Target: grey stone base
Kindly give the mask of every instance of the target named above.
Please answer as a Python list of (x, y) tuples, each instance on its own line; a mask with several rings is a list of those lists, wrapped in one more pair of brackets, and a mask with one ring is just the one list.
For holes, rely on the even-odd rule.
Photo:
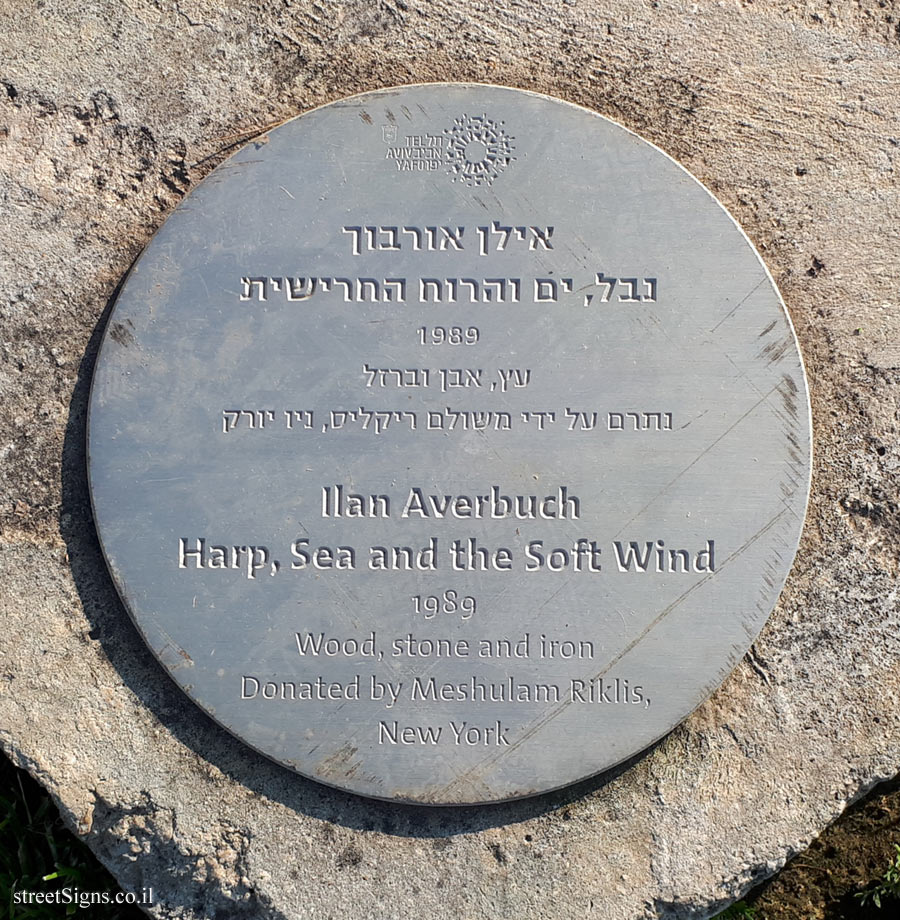
[[(68, 820), (127, 888), (154, 887), (154, 916), (170, 918), (599, 918), (705, 918), (780, 866), (863, 792), (900, 769), (897, 474), (900, 361), (900, 39), (897, 4), (659, 2), (575, 0), (472, 4), (442, 0), (269, 3), (98, 0), (91, 4), (49, 0), (38, 10), (0, 3), (0, 571), (0, 739), (5, 750), (49, 787)], [(630, 768), (550, 796), (482, 809), (421, 809), (364, 801), (302, 779), (243, 748), (181, 697), (132, 629), (106, 573), (91, 521), (84, 469), (84, 416), (89, 379), (106, 307), (129, 264), (182, 195), (236, 143), (310, 107), (366, 88), (432, 80), (475, 80), (535, 89), (587, 105), (641, 133), (678, 159), (721, 198), (760, 249), (785, 297), (803, 349), (812, 391), (816, 444), (812, 501), (800, 553), (778, 608), (754, 648), (723, 687), (682, 726)]]

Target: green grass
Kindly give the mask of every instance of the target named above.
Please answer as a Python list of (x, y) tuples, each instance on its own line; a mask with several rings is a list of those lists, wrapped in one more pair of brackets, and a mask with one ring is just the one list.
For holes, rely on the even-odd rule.
[(874, 884), (855, 895), (863, 906), (872, 904), (877, 908), (881, 908), (884, 902), (892, 900), (900, 900), (900, 845), (894, 844), (895, 854), (887, 869), (880, 879)]
[(74, 903), (16, 904), (15, 893), (26, 891), (51, 893), (69, 888), (71, 898), (78, 899), (91, 892), (108, 892), (111, 899), (121, 890), (111, 875), (76, 837), (66, 829), (51, 798), (26, 774), (17, 769), (0, 752), (0, 920), (53, 920), (70, 917), (82, 917), (86, 920), (145, 920), (146, 916), (137, 907), (93, 904), (81, 907)]
[(759, 920), (757, 913), (757, 909), (748, 905), (745, 901), (741, 900), (732, 905), (723, 912), (717, 916), (714, 920)]

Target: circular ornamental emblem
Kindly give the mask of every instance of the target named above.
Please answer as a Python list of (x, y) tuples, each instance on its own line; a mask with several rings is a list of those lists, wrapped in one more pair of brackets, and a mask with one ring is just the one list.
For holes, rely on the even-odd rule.
[(445, 157), (448, 167), (448, 173), (453, 177), (453, 181), (461, 181), (470, 187), (491, 184), (507, 167), (513, 159), (514, 139), (503, 128), (504, 121), (497, 122), (483, 114), (479, 116), (464, 115), (456, 119), (452, 128), (444, 130), (447, 140)]

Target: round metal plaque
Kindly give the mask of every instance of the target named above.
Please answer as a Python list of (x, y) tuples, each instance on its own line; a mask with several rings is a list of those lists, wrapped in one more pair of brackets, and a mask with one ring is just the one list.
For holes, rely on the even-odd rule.
[(649, 746), (685, 718), (730, 672), (766, 621), (792, 564), (804, 516), (810, 468), (810, 420), (805, 378), (792, 327), (774, 284), (747, 238), (711, 194), (658, 148), (591, 111), (537, 94), (484, 85), (421, 85), (369, 93), (312, 110), (249, 144), (203, 180), (158, 232), (130, 274), (109, 320), (94, 379), (89, 420), (90, 481), (99, 536), (120, 595), (149, 646), (186, 693), (243, 742), (309, 777), (366, 795), (427, 804), (483, 803), (540, 793), (602, 771)]

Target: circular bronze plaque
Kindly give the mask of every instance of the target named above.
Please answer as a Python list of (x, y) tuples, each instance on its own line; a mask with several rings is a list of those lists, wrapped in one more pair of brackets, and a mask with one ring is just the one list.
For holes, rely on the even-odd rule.
[(89, 420), (90, 481), (99, 535), (118, 591), (151, 649), (188, 695), (243, 742), (310, 777), (366, 795), (427, 804), (480, 803), (536, 794), (602, 771), (646, 748), (685, 718), (729, 673), (764, 624), (792, 564), (804, 516), (810, 465), (809, 399), (793, 329), (772, 280), (750, 242), (709, 192), (658, 148), (591, 111), (537, 94), (484, 85), (422, 85), (372, 92), (315, 109), (250, 143), (206, 178), (172, 214), (134, 267), (110, 317), (95, 374)]

